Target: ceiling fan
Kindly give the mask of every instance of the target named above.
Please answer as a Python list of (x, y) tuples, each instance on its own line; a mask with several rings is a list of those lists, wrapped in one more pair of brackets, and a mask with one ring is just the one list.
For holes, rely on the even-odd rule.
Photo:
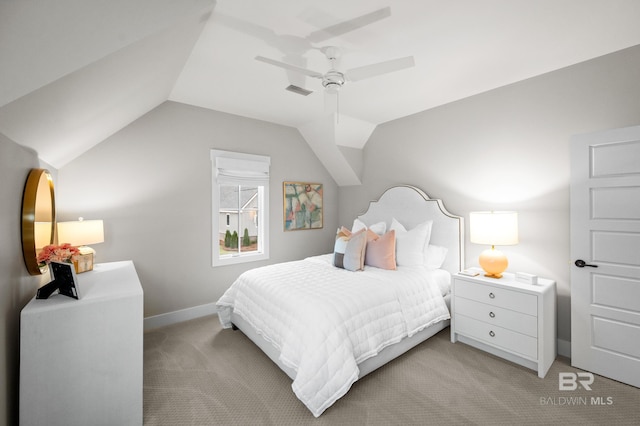
[(351, 69), (343, 72), (336, 69), (335, 63), (340, 55), (340, 48), (333, 46), (329, 46), (321, 48), (330, 63), (330, 68), (326, 73), (322, 73), (297, 66), (276, 60), (260, 56), (255, 57), (256, 60), (270, 64), (314, 78), (320, 79), (327, 93), (332, 94), (336, 94), (345, 83), (347, 81), (358, 81), (366, 79), (412, 67), (415, 65), (413, 56), (409, 56), (368, 65)]
[[(277, 66), (300, 75), (307, 76), (321, 80), (326, 95), (337, 95), (344, 84), (348, 81), (354, 82), (366, 79), (412, 67), (415, 65), (413, 56), (409, 56), (390, 60), (342, 71), (337, 68), (336, 63), (341, 53), (340, 48), (331, 45), (319, 48), (329, 61), (329, 70), (323, 73), (285, 62), (257, 55), (255, 59), (262, 62)], [(304, 41), (309, 44), (309, 48), (313, 48), (311, 44), (326, 40), (358, 29), (391, 16), (390, 7), (386, 7), (311, 33)], [(313, 91), (290, 84), (287, 90), (304, 95), (309, 95)], [(338, 104), (336, 99), (336, 110)]]

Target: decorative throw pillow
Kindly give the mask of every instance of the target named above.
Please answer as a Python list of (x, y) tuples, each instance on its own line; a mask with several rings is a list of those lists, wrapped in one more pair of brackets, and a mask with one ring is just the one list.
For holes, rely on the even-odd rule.
[(396, 248), (396, 243), (395, 230), (391, 230), (383, 235), (381, 237), (371, 230), (367, 230), (367, 242), (365, 258), (365, 264), (371, 266), (383, 269), (392, 270), (396, 270), (396, 258), (395, 254)]
[(349, 229), (343, 226), (340, 227), (337, 232), (337, 237), (341, 235), (349, 237), (353, 233)]
[(439, 269), (443, 264), (446, 258), (448, 252), (448, 248), (429, 244), (425, 252), (425, 256), (424, 265), (430, 270)]
[(368, 229), (380, 236), (384, 235), (386, 231), (386, 223), (384, 222), (379, 222), (369, 226)]
[(366, 244), (366, 230), (362, 230), (355, 233), (344, 232), (345, 228), (338, 231), (334, 247), (334, 266), (352, 271), (362, 270), (364, 268), (364, 264)]
[(378, 235), (383, 235), (386, 231), (386, 222), (379, 222), (368, 226), (363, 222), (360, 219), (356, 218), (353, 223), (351, 231), (354, 233), (360, 230), (364, 229), (368, 229), (372, 231)]
[(425, 251), (429, 242), (433, 221), (430, 220), (418, 225), (408, 232), (403, 225), (393, 217), (390, 229), (396, 231), (396, 262), (398, 266), (423, 265), (424, 261)]
[(367, 228), (366, 224), (357, 218), (355, 218), (351, 230), (351, 232), (355, 232), (354, 233), (364, 229), (366, 230)]

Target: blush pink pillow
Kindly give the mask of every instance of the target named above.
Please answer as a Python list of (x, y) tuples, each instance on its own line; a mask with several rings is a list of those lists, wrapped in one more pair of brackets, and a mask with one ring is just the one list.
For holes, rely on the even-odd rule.
[(367, 230), (367, 242), (365, 258), (365, 265), (367, 265), (389, 270), (396, 270), (396, 261), (395, 257), (396, 241), (395, 230), (392, 230), (380, 236), (369, 230)]

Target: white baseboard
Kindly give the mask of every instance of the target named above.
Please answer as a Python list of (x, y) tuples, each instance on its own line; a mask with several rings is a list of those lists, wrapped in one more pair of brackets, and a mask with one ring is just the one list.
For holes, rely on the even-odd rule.
[(166, 326), (217, 313), (215, 303), (202, 305), (193, 307), (148, 317), (144, 319), (144, 331)]
[(561, 339), (557, 339), (557, 351), (558, 355), (565, 356), (563, 357), (571, 358), (571, 342), (566, 340)]

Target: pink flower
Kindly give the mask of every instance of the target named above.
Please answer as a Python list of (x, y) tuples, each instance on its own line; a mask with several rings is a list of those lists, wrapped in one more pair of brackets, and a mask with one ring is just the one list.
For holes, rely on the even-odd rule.
[(44, 247), (37, 257), (37, 261), (40, 266), (43, 266), (53, 261), (72, 263), (75, 256), (79, 254), (79, 249), (70, 245), (69, 243), (65, 243), (61, 245), (48, 245)]

